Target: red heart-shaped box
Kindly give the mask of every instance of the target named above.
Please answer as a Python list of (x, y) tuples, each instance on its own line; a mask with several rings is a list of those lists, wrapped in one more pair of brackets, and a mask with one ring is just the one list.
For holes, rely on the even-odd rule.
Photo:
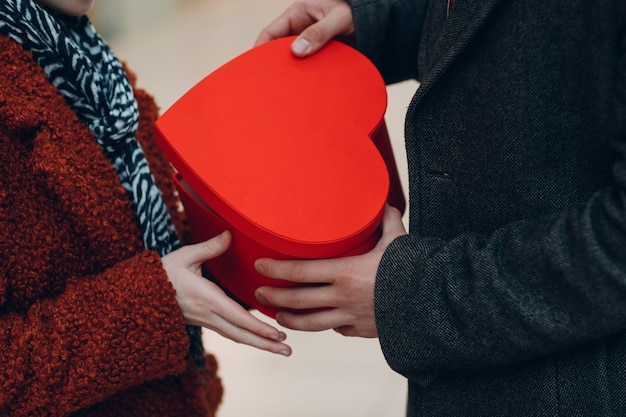
[(280, 259), (337, 257), (366, 252), (374, 246), (380, 235), (380, 224), (391, 186), (394, 206), (404, 209), (404, 201), (383, 118), (387, 101), (385, 84), (374, 65), (355, 49), (334, 40), (314, 56), (303, 59), (294, 56), (289, 48), (293, 38), (283, 38), (256, 47), (237, 57), (207, 76), (183, 96), (156, 121), (157, 141), (178, 172), (175, 178), (195, 242), (206, 240), (227, 229), (232, 232), (232, 247), (223, 255), (207, 262), (207, 267), (224, 288), (245, 304), (274, 318), (276, 310), (256, 302), (254, 290), (262, 285), (285, 286), (288, 282), (271, 280), (256, 273), (253, 264), (260, 257)]

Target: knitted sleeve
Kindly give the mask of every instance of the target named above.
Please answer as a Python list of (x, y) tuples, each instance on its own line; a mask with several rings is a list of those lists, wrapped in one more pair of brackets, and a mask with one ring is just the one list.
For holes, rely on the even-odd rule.
[(147, 381), (182, 372), (184, 368), (188, 344), (182, 316), (174, 299), (174, 290), (165, 275), (157, 255), (151, 252), (143, 252), (114, 266), (103, 273), (86, 278), (69, 279), (64, 292), (56, 298), (44, 299), (32, 305), (25, 313), (4, 314), (0, 316), (0, 347), (3, 370), (0, 374), (0, 415), (21, 416), (62, 416), (101, 401), (119, 391)]

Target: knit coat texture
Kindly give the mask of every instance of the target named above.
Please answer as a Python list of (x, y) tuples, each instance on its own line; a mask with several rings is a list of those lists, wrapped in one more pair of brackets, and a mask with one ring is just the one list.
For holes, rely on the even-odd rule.
[[(0, 264), (0, 415), (14, 417), (27, 416), (213, 416), (221, 400), (222, 388), (215, 358), (208, 354), (205, 368), (198, 369), (191, 361), (188, 352), (190, 343), (185, 328), (183, 315), (175, 299), (175, 292), (156, 253), (144, 249), (139, 226), (126, 191), (88, 128), (81, 122), (27, 51), (8, 37), (0, 36)], [(172, 169), (154, 142), (154, 123), (159, 111), (152, 97), (140, 89), (134, 89), (141, 115), (137, 135), (180, 234), (186, 235), (185, 222), (171, 179)]]

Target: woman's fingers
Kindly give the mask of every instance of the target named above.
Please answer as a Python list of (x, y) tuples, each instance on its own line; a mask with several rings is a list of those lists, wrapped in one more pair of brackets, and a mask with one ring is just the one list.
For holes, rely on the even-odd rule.
[[(258, 319), (239, 306), (238, 307), (242, 310), (235, 312), (234, 308), (227, 317), (216, 315), (211, 326), (214, 331), (238, 343), (244, 344), (273, 353), (289, 356), (291, 355), (291, 349), (287, 344), (283, 343), (286, 339), (285, 333), (281, 332)], [(233, 313), (241, 317), (237, 319), (232, 318)], [(240, 324), (234, 324), (237, 320)]]
[(274, 353), (281, 354), (287, 356), (291, 355), (291, 348), (283, 343), (286, 338), (285, 333), (255, 317), (230, 298), (220, 288), (208, 281), (204, 281), (207, 288), (201, 298), (204, 302), (197, 304), (197, 310), (193, 316), (192, 323), (212, 330), (236, 342), (241, 343)]
[(163, 257), (162, 261), (168, 277), (176, 292), (176, 299), (184, 315), (186, 324), (197, 325), (210, 329), (236, 342), (245, 344), (274, 353), (282, 354), (288, 357), (291, 353), (291, 348), (283, 342), (286, 337), (284, 333), (255, 317), (230, 298), (215, 284), (200, 275), (200, 266), (206, 261), (220, 255), (229, 248), (231, 240), (231, 233), (227, 231), (204, 242), (183, 247)]

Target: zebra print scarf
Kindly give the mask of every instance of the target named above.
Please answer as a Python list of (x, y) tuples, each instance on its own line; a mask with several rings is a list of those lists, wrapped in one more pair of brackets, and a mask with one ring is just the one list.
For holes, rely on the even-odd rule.
[(79, 117), (93, 132), (97, 141), (111, 163), (130, 197), (142, 231), (145, 248), (157, 251), (162, 256), (179, 247), (179, 241), (166, 205), (151, 173), (141, 146), (135, 137), (139, 119), (138, 108), (128, 79), (122, 66), (86, 16), (75, 18), (44, 9), (31, 0), (1, 0), (0, 5), (0, 32), (11, 37), (28, 50), (47, 75), (51, 83), (56, 87)]

